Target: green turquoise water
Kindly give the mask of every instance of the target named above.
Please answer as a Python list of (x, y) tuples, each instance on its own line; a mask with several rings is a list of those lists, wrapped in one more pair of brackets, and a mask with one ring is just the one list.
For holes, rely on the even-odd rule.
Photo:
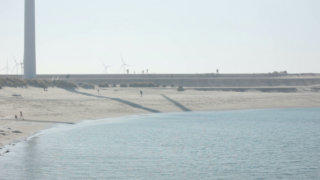
[(307, 109), (284, 109), (252, 110), (209, 112), (199, 112), (164, 114), (157, 114), (108, 119), (91, 122), (85, 122), (75, 125), (57, 127), (47, 130), (25, 142), (20, 143), (10, 149), (10, 153), (0, 157), (0, 179), (153, 179), (320, 179), (320, 108), (311, 108)]

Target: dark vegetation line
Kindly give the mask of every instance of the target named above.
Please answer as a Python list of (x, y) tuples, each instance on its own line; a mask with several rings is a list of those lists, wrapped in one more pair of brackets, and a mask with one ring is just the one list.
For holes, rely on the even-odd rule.
[(189, 109), (180, 103), (170, 98), (163, 94), (161, 94), (163, 97), (169, 101), (182, 110), (187, 112), (191, 111), (193, 111)]
[(65, 89), (73, 89), (77, 88), (77, 84), (70, 82), (62, 80), (50, 80), (32, 79), (26, 79), (8, 78), (0, 78), (0, 90), (2, 86), (3, 87), (12, 87), (16, 88), (21, 87), (19, 88), (33, 87), (44, 88), (55, 87)]
[(148, 108), (138, 104), (125, 100), (118, 98), (112, 98), (104, 96), (100, 96), (88, 93), (82, 92), (75, 90), (70, 90), (68, 91), (83, 95), (93, 97), (105, 99), (107, 99), (119, 102), (130, 106), (134, 108), (141, 109), (149, 112), (156, 113), (160, 113), (162, 112), (154, 109)]

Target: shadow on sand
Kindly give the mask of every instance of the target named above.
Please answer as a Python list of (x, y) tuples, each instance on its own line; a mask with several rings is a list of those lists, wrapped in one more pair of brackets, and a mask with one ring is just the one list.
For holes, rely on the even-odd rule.
[(128, 105), (134, 108), (140, 109), (153, 113), (161, 113), (160, 111), (145, 107), (141, 105), (125, 100), (118, 98), (114, 98), (103, 96), (96, 95), (84, 92), (82, 92), (74, 90), (68, 90), (71, 92), (87, 96), (99, 98), (112, 100), (115, 101)]
[(183, 105), (176, 101), (170, 98), (163, 94), (161, 94), (163, 97), (169, 101), (182, 110), (186, 112), (193, 111), (189, 109)]

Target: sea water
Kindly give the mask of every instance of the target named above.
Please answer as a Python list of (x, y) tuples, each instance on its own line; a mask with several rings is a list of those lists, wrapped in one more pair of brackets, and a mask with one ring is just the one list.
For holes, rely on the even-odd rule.
[(19, 143), (15, 146), (10, 148), (10, 153), (0, 157), (0, 179), (320, 179), (320, 108), (308, 108), (306, 109), (285, 109), (251, 110), (208, 112), (199, 112), (145, 115), (102, 120), (90, 122), (85, 122), (74, 125), (57, 127), (43, 132), (27, 141)]

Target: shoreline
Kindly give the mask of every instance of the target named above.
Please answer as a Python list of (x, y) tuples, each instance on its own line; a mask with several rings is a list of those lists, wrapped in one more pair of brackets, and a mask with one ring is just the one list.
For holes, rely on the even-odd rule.
[(128, 115), (111, 117), (107, 117), (99, 119), (83, 120), (79, 120), (81, 121), (72, 124), (64, 123), (55, 123), (50, 125), (45, 128), (39, 130), (30, 135), (26, 136), (16, 139), (12, 139), (12, 142), (5, 144), (2, 146), (0, 146), (0, 157), (5, 155), (6, 154), (11, 152), (10, 149), (20, 143), (29, 141), (30, 140), (35, 137), (39, 136), (47, 131), (51, 130), (54, 128), (60, 128), (62, 127), (57, 127), (61, 125), (66, 127), (67, 126), (71, 127), (72, 126), (78, 125), (82, 123), (93, 123), (98, 121), (115, 119), (114, 120), (116, 121), (116, 119), (133, 117), (134, 116), (140, 116), (156, 114), (170, 114), (191, 113), (195, 113), (200, 112), (198, 113), (212, 112), (216, 112), (237, 111), (249, 111), (254, 110), (252, 111), (259, 110), (265, 110), (286, 109), (305, 109), (316, 108), (320, 108), (320, 106), (318, 107), (294, 107), (266, 108), (245, 109), (223, 109), (217, 110), (203, 111), (199, 111), (179, 112), (165, 112), (157, 113), (137, 114), (132, 114)]
[[(50, 88), (48, 92), (43, 92), (43, 90), (38, 88), (29, 88), (25, 89), (15, 88), (4, 88), (0, 90), (0, 148), (18, 141), (23, 141), (27, 138), (42, 130), (51, 128), (57, 123), (78, 123), (84, 121), (93, 121), (101, 119), (123, 117), (127, 116), (157, 113), (174, 113), (194, 111), (220, 111), (288, 108), (316, 108), (320, 107), (320, 93), (312, 92), (280, 93), (246, 92), (220, 92), (212, 91), (206, 92), (190, 89), (183, 92), (179, 92), (175, 89), (165, 88), (143, 88), (144, 94), (141, 98), (139, 92), (140, 88), (111, 88), (101, 89), (99, 94), (94, 90), (79, 89), (73, 92), (56, 88)], [(24, 117), (27, 121), (14, 120), (14, 114), (18, 114), (19, 110), (23, 112)], [(19, 97), (13, 96), (18, 93)]]
[(119, 116), (100, 118), (102, 119), (89, 119), (79, 120), (79, 122), (73, 123), (53, 123), (44, 128), (42, 128), (37, 131), (36, 131), (30, 135), (20, 137), (20, 138), (13, 139), (7, 143), (0, 146), (0, 156), (7, 154), (1, 151), (9, 149), (6, 147), (11, 147), (16, 145), (17, 144), (22, 142), (27, 141), (32, 138), (42, 134), (43, 131), (49, 130), (53, 128), (57, 128), (57, 125), (67, 125), (72, 126), (77, 125), (84, 122), (93, 122), (107, 119), (132, 117), (135, 116), (139, 116), (155, 114), (169, 114), (188, 113), (207, 112), (216, 112), (235, 111), (244, 111), (249, 110), (247, 111), (256, 110), (264, 110), (283, 109), (294, 109), (313, 108), (320, 108), (320, 106), (314, 106), (310, 107), (285, 107), (267, 108), (263, 108), (243, 109), (221, 109), (217, 110), (201, 111), (178, 112), (166, 112), (156, 113), (138, 114), (134, 114)]
[(156, 113), (138, 114), (134, 114), (119, 116), (111, 117), (107, 117), (99, 119), (91, 119), (79, 120), (79, 122), (73, 123), (72, 124), (68, 123), (53, 123), (50, 125), (33, 133), (33, 134), (16, 139), (12, 139), (12, 142), (10, 142), (1, 146), (0, 147), (0, 157), (11, 151), (5, 152), (11, 148), (12, 147), (22, 142), (25, 142), (30, 140), (31, 139), (40, 135), (46, 131), (50, 130), (54, 128), (61, 128), (60, 125), (65, 126), (69, 126), (69, 127), (81, 124), (82, 123), (88, 123), (86, 122), (93, 123), (98, 121), (107, 120), (124, 118), (128, 117), (127, 118), (135, 116), (140, 116), (156, 114), (170, 114), (191, 113), (195, 113), (216, 112), (237, 111), (265, 110), (286, 109), (305, 109), (316, 108), (320, 108), (320, 106), (318, 107), (290, 107), (266, 108), (245, 109), (223, 109), (217, 110), (203, 111), (199, 111), (179, 112), (166, 112)]

